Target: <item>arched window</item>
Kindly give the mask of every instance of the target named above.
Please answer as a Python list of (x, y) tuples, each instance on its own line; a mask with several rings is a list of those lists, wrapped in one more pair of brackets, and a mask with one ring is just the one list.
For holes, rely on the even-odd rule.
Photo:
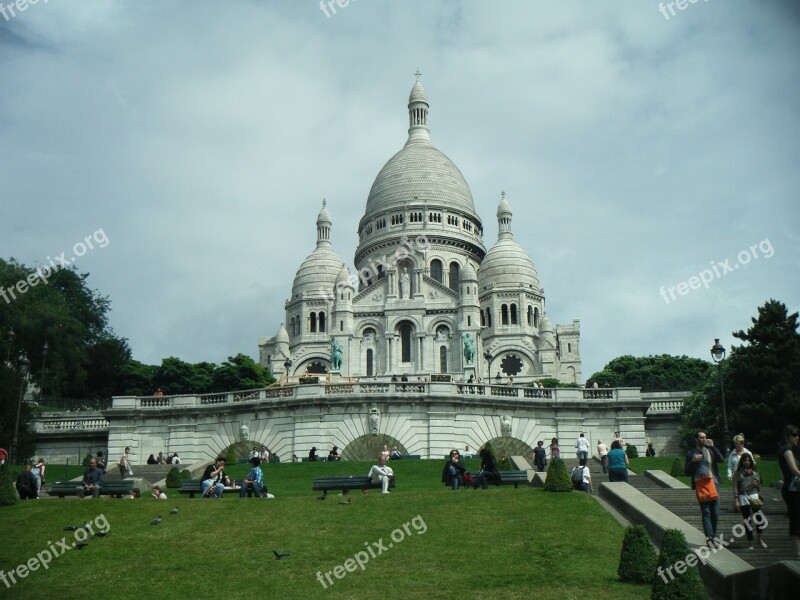
[(538, 327), (539, 325), (539, 318), (540, 314), (537, 306), (535, 309), (534, 307), (534, 327)]
[(366, 375), (371, 378), (374, 374), (374, 353), (372, 349), (367, 349), (366, 354)]
[(533, 309), (531, 305), (529, 305), (527, 309), (527, 323), (530, 327), (531, 326), (533, 325)]
[(406, 363), (411, 362), (411, 358), (412, 340), (411, 335), (413, 328), (409, 322), (405, 321), (400, 325), (399, 329), (401, 341), (401, 362)]
[(447, 364), (447, 348), (443, 344), (440, 348), (439, 356), (440, 354), (440, 373), (448, 373)]
[(460, 267), (459, 263), (455, 262), (450, 263), (449, 276), (449, 288), (457, 292), (459, 288), (459, 279)]
[(315, 312), (310, 313), (310, 329), (309, 329), (311, 333), (316, 333), (317, 329), (317, 316)]
[(508, 307), (505, 303), (501, 307), (501, 324), (504, 325), (508, 325), (509, 321), (508, 316)]
[(514, 325), (518, 325), (517, 306), (516, 304), (511, 304), (510, 306), (511, 318), (511, 324)]
[(433, 259), (430, 264), (430, 268), (431, 278), (441, 283), (443, 282), (443, 266), (441, 261), (437, 259)]
[(321, 333), (326, 331), (325, 314), (324, 312), (320, 312), (319, 315), (318, 319), (319, 323), (319, 332), (322, 332)]
[(486, 308), (486, 313), (487, 327), (491, 327), (492, 325), (492, 321), (491, 308)]
[(486, 326), (486, 320), (484, 312), (482, 308), (480, 312), (481, 320), (481, 326)]
[(470, 327), (471, 325), (471, 316), (468, 315), (467, 318), (467, 326)]

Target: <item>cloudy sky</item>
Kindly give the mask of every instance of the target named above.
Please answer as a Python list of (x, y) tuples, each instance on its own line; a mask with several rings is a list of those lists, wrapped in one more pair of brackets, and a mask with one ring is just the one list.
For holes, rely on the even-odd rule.
[(497, 238), (495, 210), (502, 188), (513, 206), (515, 239), (531, 254), (546, 294), (548, 313), (555, 324), (580, 319), (585, 377), (618, 355), (681, 354), (705, 358), (716, 336), (727, 346), (769, 297), (800, 309), (800, 60), (800, 12), (795, 2), (700, 1), (672, 11), (649, 0), (606, 2), (462, 2), (354, 0), (325, 14), (317, 0), (129, 2), (42, 0), (0, 18), (0, 255), (33, 266), (63, 253), (70, 259), (77, 243), (101, 230), (109, 243), (85, 252), (74, 263), (112, 303), (111, 323), (117, 334), (129, 339), (135, 359), (154, 364), (167, 356), (218, 362), (239, 351), (257, 357), (257, 339), (278, 329), (296, 269), (314, 247), (316, 215), (324, 196), (333, 215), (333, 248), (351, 267), (359, 223), (374, 176), (407, 139), (407, 97), (419, 67), (429, 97), (432, 141), (462, 169), (484, 223), (487, 250)]

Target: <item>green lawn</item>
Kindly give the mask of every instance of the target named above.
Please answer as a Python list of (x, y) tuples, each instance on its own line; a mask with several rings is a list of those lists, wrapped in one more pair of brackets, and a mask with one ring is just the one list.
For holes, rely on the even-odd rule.
[[(109, 526), (107, 537), (90, 539), (85, 550), (72, 549), (53, 559), (47, 570), (39, 569), (9, 588), (0, 581), (0, 598), (59, 598), (80, 594), (100, 598), (204, 598), (208, 597), (335, 598), (529, 598), (533, 596), (556, 599), (612, 597), (616, 600), (649, 598), (649, 587), (618, 583), (615, 573), (624, 529), (588, 495), (576, 493), (549, 494), (535, 489), (508, 487), (452, 492), (439, 483), (442, 461), (392, 461), (399, 482), (392, 495), (354, 493), (350, 505), (340, 505), (341, 498), (334, 494), (319, 502), (311, 488), (312, 477), (319, 474), (366, 474), (370, 463), (311, 463), (267, 465), (264, 476), (275, 500), (242, 500), (228, 496), (218, 501), (180, 498), (170, 489), (170, 500), (47, 500), (23, 502), (0, 510), (0, 521), (8, 534), (0, 548), (0, 569), (9, 572), (65, 537), (71, 544), (74, 533), (61, 530), (65, 525), (94, 521), (95, 529)], [(272, 549), (291, 554), (285, 560), (274, 560)], [(231, 467), (231, 475), (243, 475), (246, 465)], [(164, 516), (161, 526), (148, 524), (157, 514)], [(326, 572), (335, 570), (342, 578), (325, 579)], [(169, 516), (169, 509), (178, 506), (179, 515)], [(348, 558), (361, 559), (364, 570)], [(318, 582), (318, 571), (327, 587)]]

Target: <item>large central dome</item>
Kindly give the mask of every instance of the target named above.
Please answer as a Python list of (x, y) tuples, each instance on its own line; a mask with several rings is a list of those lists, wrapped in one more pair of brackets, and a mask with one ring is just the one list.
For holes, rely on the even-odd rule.
[(429, 107), (426, 94), (418, 79), (409, 96), (409, 137), (404, 147), (387, 162), (376, 177), (369, 194), (366, 207), (365, 218), (388, 209), (400, 208), (409, 202), (437, 205), (476, 216), (472, 194), (461, 172), (449, 158), (434, 147), (430, 140), (427, 118)]
[(462, 174), (452, 161), (429, 142), (417, 141), (410, 141), (388, 161), (376, 177), (369, 194), (366, 207), (366, 215), (402, 206), (415, 198), (433, 204), (438, 204), (471, 214), (475, 213), (474, 202), (469, 188)]

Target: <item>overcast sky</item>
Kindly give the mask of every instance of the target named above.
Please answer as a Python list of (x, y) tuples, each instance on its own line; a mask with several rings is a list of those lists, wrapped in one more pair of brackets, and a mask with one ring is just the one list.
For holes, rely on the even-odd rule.
[(497, 240), (496, 207), (503, 188), (513, 208), (513, 235), (532, 257), (545, 290), (547, 311), (554, 324), (580, 319), (584, 378), (618, 355), (683, 354), (707, 359), (715, 336), (728, 347), (769, 297), (784, 301), (793, 312), (800, 306), (800, 13), (796, 2), (702, 1), (671, 10), (648, 0), (605, 2), (490, 2), (353, 0), (325, 16), (317, 0), (137, 2), (44, 0), (0, 17), (0, 255), (33, 266), (59, 255), (74, 256), (74, 245), (101, 230), (109, 242), (76, 258), (75, 264), (112, 303), (111, 326), (129, 341), (136, 360), (158, 364), (164, 356), (219, 362), (240, 351), (257, 358), (257, 338), (276, 333), (297, 267), (315, 246), (315, 217), (325, 196), (333, 219), (333, 248), (352, 269), (358, 226), (374, 176), (407, 139), (407, 99), (418, 67), (430, 100), (431, 139), (464, 173), (484, 225), (486, 250)]

